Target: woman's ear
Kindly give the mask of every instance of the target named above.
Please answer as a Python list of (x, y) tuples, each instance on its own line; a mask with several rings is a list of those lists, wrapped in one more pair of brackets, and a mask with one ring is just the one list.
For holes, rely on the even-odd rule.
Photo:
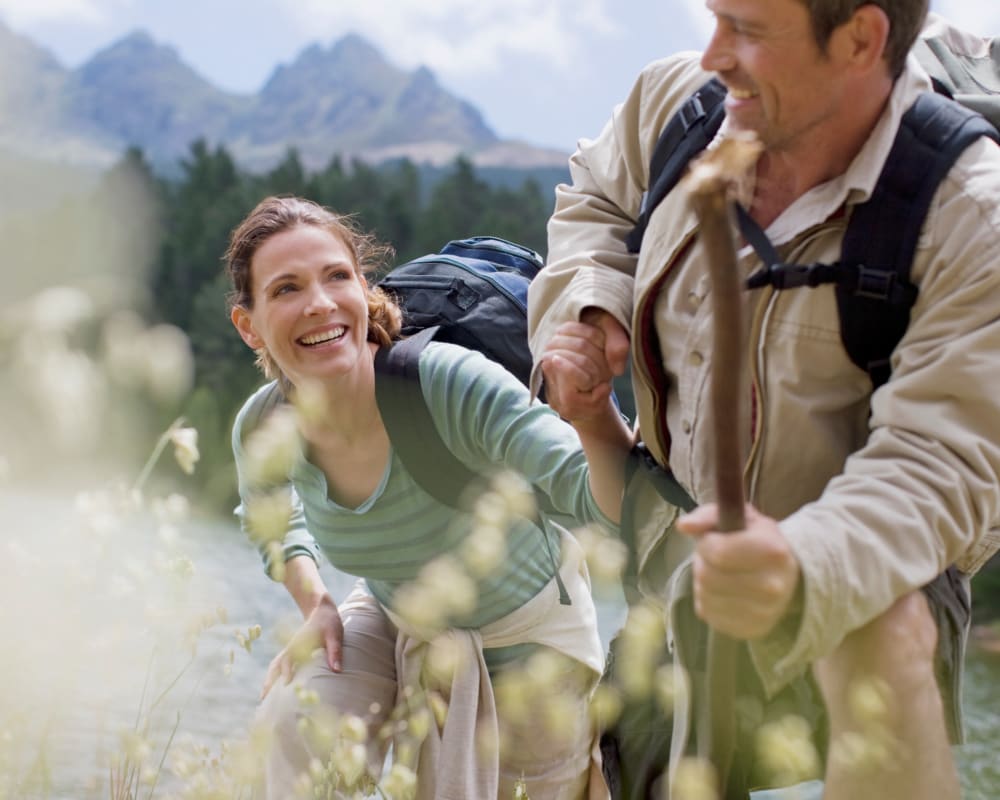
[(263, 348), (264, 344), (262, 340), (257, 334), (253, 327), (248, 310), (241, 306), (234, 306), (231, 311), (231, 321), (245, 343), (252, 349), (256, 351)]

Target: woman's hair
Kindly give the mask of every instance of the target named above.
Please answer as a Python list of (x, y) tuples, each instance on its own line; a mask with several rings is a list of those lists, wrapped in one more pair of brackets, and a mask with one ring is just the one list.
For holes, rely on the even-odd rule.
[[(386, 265), (393, 255), (392, 247), (378, 241), (374, 236), (360, 229), (352, 218), (338, 214), (308, 199), (290, 196), (271, 196), (262, 200), (232, 232), (224, 258), (232, 289), (228, 297), (230, 308), (238, 306), (250, 310), (253, 306), (251, 271), (252, 259), (259, 248), (271, 237), (299, 226), (310, 225), (326, 230), (346, 246), (360, 276), (369, 275)], [(368, 340), (384, 347), (400, 336), (402, 313), (395, 301), (380, 288), (371, 286), (365, 281), (368, 312)], [(286, 380), (266, 350), (262, 348), (257, 352), (258, 364), (268, 378), (276, 378), (286, 385)]]
[(885, 56), (892, 78), (896, 78), (902, 73), (907, 55), (924, 24), (928, 9), (928, 0), (801, 0), (809, 11), (814, 37), (821, 50), (825, 52), (830, 37), (835, 29), (849, 20), (859, 7), (870, 4), (882, 9), (888, 17), (890, 24)]

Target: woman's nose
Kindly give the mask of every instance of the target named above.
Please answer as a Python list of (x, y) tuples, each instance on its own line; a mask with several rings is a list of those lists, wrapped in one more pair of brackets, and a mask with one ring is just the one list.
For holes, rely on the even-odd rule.
[(335, 300), (325, 287), (319, 284), (314, 284), (309, 287), (306, 307), (304, 312), (311, 314), (325, 313), (337, 307)]

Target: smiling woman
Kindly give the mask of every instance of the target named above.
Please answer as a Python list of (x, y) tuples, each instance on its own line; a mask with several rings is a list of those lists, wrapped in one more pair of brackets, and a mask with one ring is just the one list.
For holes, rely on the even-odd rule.
[[(376, 400), (375, 354), (399, 338), (401, 313), (393, 301), (364, 277), (387, 252), (338, 215), (305, 199), (272, 197), (262, 201), (234, 231), (226, 258), (233, 286), (231, 319), (273, 382), (252, 395), (236, 418), (233, 434), (244, 526), (260, 547), (270, 576), (282, 580), (301, 611), (305, 623), (272, 662), (265, 677), (260, 717), (279, 739), (265, 761), (266, 795), (281, 798), (303, 782), (350, 792), (379, 775), (391, 739), (396, 761), (389, 782), (418, 796), (514, 797), (520, 786), (532, 799), (600, 797), (605, 785), (591, 759), (595, 733), (589, 715), (589, 698), (603, 667), (603, 657), (588, 576), (576, 539), (549, 516), (536, 514), (519, 488), (526, 482), (550, 497), (555, 514), (615, 530), (623, 469), (606, 479), (588, 470), (577, 431), (530, 395), (517, 378), (476, 351), (441, 342), (430, 342), (419, 357), (420, 389), (443, 442), (470, 471), (482, 475), (517, 474), (467, 510), (457, 510), (428, 493), (393, 449)], [(317, 571), (320, 552), (336, 567), (362, 578), (345, 601), (335, 604)], [(628, 448), (628, 432), (609, 398), (599, 412), (623, 456)], [(554, 729), (524, 714), (526, 692), (556, 706)], [(331, 771), (317, 775), (311, 764), (316, 759)], [(302, 697), (309, 697), (316, 713), (305, 711)], [(514, 677), (526, 670), (548, 678)]]

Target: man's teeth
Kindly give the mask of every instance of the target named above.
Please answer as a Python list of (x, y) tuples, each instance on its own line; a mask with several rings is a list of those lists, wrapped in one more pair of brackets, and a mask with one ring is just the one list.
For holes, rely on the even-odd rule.
[(729, 88), (729, 92), (735, 99), (742, 100), (746, 100), (751, 99), (756, 96), (756, 92), (752, 90), (748, 90)]
[(339, 327), (325, 332), (303, 336), (300, 340), (304, 345), (313, 345), (341, 338), (344, 334), (345, 330), (343, 327)]

